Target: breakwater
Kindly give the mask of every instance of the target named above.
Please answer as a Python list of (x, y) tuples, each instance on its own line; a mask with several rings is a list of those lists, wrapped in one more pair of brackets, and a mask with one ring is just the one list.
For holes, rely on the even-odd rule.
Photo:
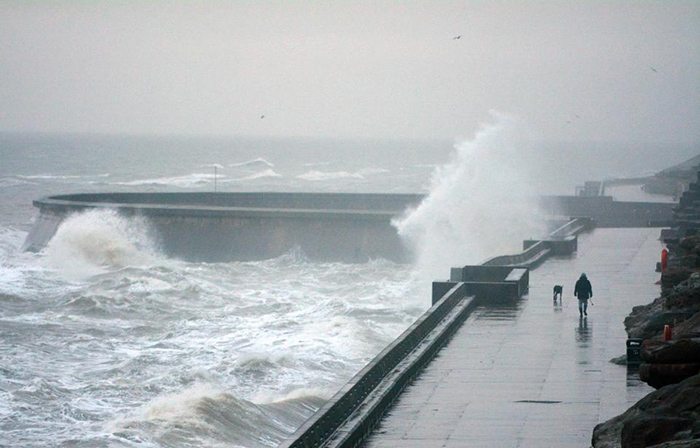
[[(420, 203), (424, 196), (415, 194), (272, 193), (100, 193), (50, 196), (33, 201), (40, 212), (24, 245), (24, 250), (39, 251), (48, 243), (66, 217), (82, 211), (98, 209), (117, 210), (121, 215), (145, 217), (159, 246), (166, 255), (191, 261), (206, 261), (257, 260), (273, 258), (299, 247), (311, 260), (328, 261), (363, 262), (377, 257), (399, 262), (409, 261), (410, 255), (397, 234), (391, 220)], [(620, 202), (608, 197), (545, 196), (541, 198), (541, 207), (547, 218), (589, 217), (600, 227), (640, 227), (663, 225), (671, 219), (673, 204)], [(542, 244), (530, 250), (553, 248), (552, 244)]]
[(98, 209), (116, 210), (121, 214), (146, 218), (160, 248), (166, 255), (191, 261), (204, 261), (259, 260), (273, 258), (299, 247), (311, 260), (361, 262), (376, 258), (384, 258), (396, 261), (406, 261), (408, 256), (390, 220), (399, 215), (407, 208), (419, 202), (422, 197), (418, 195), (291, 193), (112, 193), (107, 194), (82, 194), (55, 196), (40, 199), (34, 202), (40, 213), (24, 245), (25, 250), (39, 250), (46, 245), (66, 217), (77, 212)]

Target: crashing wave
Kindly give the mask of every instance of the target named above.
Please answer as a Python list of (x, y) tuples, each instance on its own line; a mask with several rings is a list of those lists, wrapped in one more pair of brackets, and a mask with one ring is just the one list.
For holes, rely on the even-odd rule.
[(144, 219), (123, 217), (113, 210), (89, 210), (69, 217), (63, 221), (44, 251), (46, 261), (52, 267), (72, 278), (84, 278), (114, 269), (118, 269), (128, 266), (151, 264), (155, 251), (155, 245), (151, 239), (148, 224)]

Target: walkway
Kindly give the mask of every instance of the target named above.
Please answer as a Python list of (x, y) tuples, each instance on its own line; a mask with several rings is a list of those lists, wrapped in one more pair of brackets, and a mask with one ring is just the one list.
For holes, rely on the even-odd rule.
[[(624, 354), (626, 337), (622, 321), (634, 305), (648, 303), (659, 294), (654, 266), (660, 252), (659, 229), (597, 229), (579, 237), (578, 252), (573, 258), (551, 259), (530, 273), (530, 293), (525, 299), (481, 307), (473, 313), (433, 361), (403, 393), (364, 446), (373, 448), (396, 447), (589, 447), (594, 426), (622, 412), (652, 390), (625, 367), (609, 363), (610, 359)], [(576, 300), (572, 298), (574, 284), (581, 272), (586, 272), (592, 283), (594, 295), (587, 319), (579, 319)], [(564, 284), (563, 306), (554, 306), (552, 300), (553, 284)]]

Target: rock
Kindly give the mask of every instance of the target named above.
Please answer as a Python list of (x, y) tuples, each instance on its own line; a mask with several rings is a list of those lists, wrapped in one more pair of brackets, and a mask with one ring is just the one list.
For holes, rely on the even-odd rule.
[(627, 356), (626, 354), (610, 359), (609, 362), (610, 362), (617, 365), (627, 365)]
[(664, 299), (660, 297), (649, 304), (640, 306), (635, 306), (630, 314), (625, 318), (624, 323), (627, 333), (630, 338), (642, 338), (644, 339), (653, 337), (663, 329), (663, 323), (655, 321), (659, 319), (652, 319), (652, 316), (655, 316), (663, 312)]
[(696, 375), (680, 383), (667, 386), (651, 393), (639, 401), (624, 413), (596, 426), (593, 432), (592, 442), (593, 448), (620, 448), (644, 447), (656, 444), (662, 444), (668, 448), (693, 447), (700, 443), (700, 407), (700, 375)]
[(644, 362), (649, 363), (660, 363), (664, 364), (683, 363), (700, 363), (700, 339), (680, 339), (667, 342), (652, 340), (645, 340), (642, 344), (641, 357)]
[(678, 244), (679, 248), (686, 252), (696, 252), (700, 246), (700, 236), (695, 235), (689, 236), (684, 238), (680, 240)]
[(684, 321), (679, 323), (673, 328), (673, 332), (676, 338), (696, 338), (700, 337), (700, 312), (697, 312), (692, 316)]
[(639, 367), (639, 373), (640, 379), (655, 388), (659, 388), (671, 384), (680, 382), (691, 376), (700, 373), (700, 339), (681, 339), (667, 342), (647, 339), (643, 342), (640, 355), (643, 362)]
[(685, 440), (664, 442), (664, 443), (653, 445), (653, 448), (700, 448), (700, 439), (693, 440)]
[(700, 312), (700, 273), (691, 273), (687, 279), (668, 289), (658, 298), (648, 305), (636, 306), (624, 321), (628, 337), (646, 339), (659, 338), (665, 324), (669, 324), (675, 327)]
[(685, 311), (691, 311), (695, 312), (700, 311), (700, 273), (694, 272), (689, 278), (675, 286), (665, 296), (665, 309), (672, 309), (681, 308)]
[(640, 379), (656, 389), (669, 385), (679, 383), (684, 380), (700, 373), (700, 363), (643, 363), (639, 365), (639, 375)]
[(621, 433), (621, 446), (631, 448), (643, 448), (674, 439), (676, 433), (690, 429), (694, 420), (688, 418), (670, 417), (661, 416), (663, 417), (642, 417), (623, 425)]
[(662, 289), (670, 289), (682, 282), (688, 279), (695, 271), (685, 267), (668, 268), (667, 271), (662, 273), (661, 277), (661, 281)]

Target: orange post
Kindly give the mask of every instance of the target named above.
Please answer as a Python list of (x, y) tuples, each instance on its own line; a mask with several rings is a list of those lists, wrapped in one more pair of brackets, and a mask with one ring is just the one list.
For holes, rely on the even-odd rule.
[(666, 341), (670, 341), (672, 338), (672, 329), (671, 325), (664, 325), (663, 336), (663, 340)]
[(665, 247), (661, 252), (661, 271), (664, 272), (666, 271), (668, 262), (668, 251)]

